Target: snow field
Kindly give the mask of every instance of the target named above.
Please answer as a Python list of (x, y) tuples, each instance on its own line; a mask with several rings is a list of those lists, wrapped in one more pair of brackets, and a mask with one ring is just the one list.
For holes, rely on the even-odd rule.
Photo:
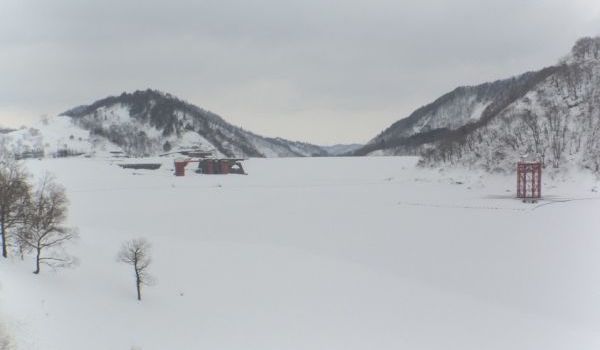
[[(76, 269), (43, 272), (39, 277), (32, 274), (33, 261), (15, 258), (0, 264), (0, 313), (20, 350), (132, 349), (335, 349), (596, 349), (600, 344), (600, 280), (599, 195), (591, 190), (597, 182), (581, 176), (571, 181), (546, 181), (544, 191), (548, 200), (532, 206), (513, 199), (514, 177), (415, 168), (416, 158), (366, 158), (252, 159), (243, 164), (250, 176), (195, 175), (189, 167), (187, 177), (177, 178), (172, 175), (170, 159), (157, 171), (127, 171), (104, 159), (58, 159), (26, 162), (31, 172), (38, 176), (49, 170), (66, 186), (71, 203), (69, 223), (79, 228), (81, 239), (68, 249), (82, 260)], [(134, 237), (146, 237), (153, 245), (152, 272), (158, 283), (143, 290), (143, 302), (136, 302), (131, 268), (115, 262), (120, 243)]]

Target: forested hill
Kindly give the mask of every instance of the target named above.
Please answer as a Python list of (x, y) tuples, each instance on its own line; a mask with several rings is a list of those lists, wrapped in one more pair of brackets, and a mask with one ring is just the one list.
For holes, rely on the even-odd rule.
[(197, 146), (208, 149), (213, 149), (218, 154), (231, 157), (283, 157), (306, 156), (324, 156), (328, 153), (319, 146), (277, 138), (263, 137), (226, 122), (222, 117), (181, 100), (169, 94), (154, 90), (144, 90), (105, 98), (88, 105), (76, 107), (61, 114), (70, 117), (77, 126), (90, 131), (92, 135), (106, 138), (132, 155), (150, 155), (169, 150), (176, 146)]
[(460, 87), (429, 104), (418, 109), (406, 118), (399, 120), (370, 141), (367, 145), (356, 151), (356, 155), (383, 154), (421, 154), (425, 164), (449, 163), (481, 166), (489, 170), (509, 169), (519, 157), (525, 154), (534, 154), (553, 167), (558, 167), (569, 164), (586, 167), (596, 171), (600, 169), (600, 37), (579, 39), (567, 57), (553, 66), (507, 79), (475, 86)]

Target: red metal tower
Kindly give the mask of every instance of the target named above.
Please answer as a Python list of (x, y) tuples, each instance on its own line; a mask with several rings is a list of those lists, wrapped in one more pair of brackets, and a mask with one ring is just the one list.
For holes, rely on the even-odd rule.
[(541, 198), (541, 190), (542, 184), (541, 182), (542, 166), (541, 162), (519, 162), (517, 165), (517, 198), (521, 198), (524, 200), (531, 199), (533, 200)]

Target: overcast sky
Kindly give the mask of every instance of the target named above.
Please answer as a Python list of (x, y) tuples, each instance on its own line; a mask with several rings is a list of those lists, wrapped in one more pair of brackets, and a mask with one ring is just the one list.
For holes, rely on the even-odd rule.
[(30, 123), (41, 115), (55, 115), (69, 108), (122, 92), (150, 88), (162, 90), (221, 115), (230, 122), (258, 133), (323, 144), (365, 142), (390, 124), (459, 85), (470, 85), (506, 77), (553, 64), (567, 53), (578, 37), (600, 35), (600, 1), (596, 0), (389, 0), (293, 0), (196, 0), (142, 1), (112, 0), (0, 0), (0, 125), (16, 126)]

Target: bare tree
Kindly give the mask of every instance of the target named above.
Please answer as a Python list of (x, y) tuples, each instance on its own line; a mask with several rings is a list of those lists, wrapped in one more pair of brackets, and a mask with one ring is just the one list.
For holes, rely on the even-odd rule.
[(153, 277), (149, 274), (147, 270), (151, 262), (150, 251), (151, 245), (145, 238), (139, 238), (124, 242), (117, 256), (118, 261), (131, 265), (134, 269), (136, 290), (137, 292), (137, 299), (141, 301), (141, 289), (142, 285), (152, 285), (154, 281)]
[(30, 187), (27, 181), (28, 176), (26, 172), (15, 159), (10, 156), (4, 149), (0, 149), (0, 237), (2, 241), (2, 255), (5, 259), (8, 255), (8, 247), (11, 234), (22, 221), (27, 204), (29, 196)]
[(64, 249), (64, 244), (78, 237), (77, 231), (64, 225), (67, 215), (68, 201), (64, 188), (56, 183), (51, 176), (46, 175), (41, 181), (35, 192), (32, 196), (26, 213), (23, 227), (19, 232), (19, 242), (23, 247), (35, 253), (35, 274), (39, 274), (41, 263), (54, 268), (71, 266), (76, 262), (75, 258), (67, 254)]

